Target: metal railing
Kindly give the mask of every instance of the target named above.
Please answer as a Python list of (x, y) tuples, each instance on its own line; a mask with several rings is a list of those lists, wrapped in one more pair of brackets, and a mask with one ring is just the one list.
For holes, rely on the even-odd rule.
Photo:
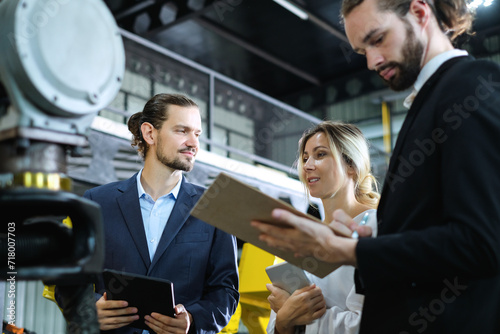
[(291, 176), (297, 176), (296, 170), (292, 167), (296, 158), (297, 143), (303, 131), (321, 120), (219, 73), (125, 30), (121, 30), (127, 55), (127, 72), (137, 83), (127, 82), (127, 73), (119, 97), (106, 109), (107, 113), (115, 114), (114, 120), (126, 122), (127, 117), (138, 111), (139, 103), (145, 102), (154, 94), (162, 92), (179, 92), (189, 96), (199, 103), (205, 133), (200, 140), (207, 151), (225, 152), (227, 156), (239, 160), (267, 166), (284, 172)]

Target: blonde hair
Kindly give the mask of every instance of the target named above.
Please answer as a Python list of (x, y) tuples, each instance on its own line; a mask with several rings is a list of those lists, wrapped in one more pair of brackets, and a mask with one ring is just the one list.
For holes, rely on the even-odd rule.
[(312, 136), (320, 132), (325, 134), (329, 142), (329, 146), (336, 162), (338, 170), (342, 172), (345, 178), (346, 166), (352, 167), (355, 172), (353, 178), (355, 185), (355, 196), (357, 201), (372, 208), (377, 208), (380, 196), (378, 192), (377, 182), (375, 178), (371, 173), (371, 165), (368, 144), (360, 129), (354, 125), (341, 122), (328, 121), (324, 121), (312, 128), (305, 131), (299, 142), (299, 158), (297, 164), (300, 181), (304, 184), (308, 196), (309, 194), (304, 177), (304, 160), (303, 160), (306, 143)]

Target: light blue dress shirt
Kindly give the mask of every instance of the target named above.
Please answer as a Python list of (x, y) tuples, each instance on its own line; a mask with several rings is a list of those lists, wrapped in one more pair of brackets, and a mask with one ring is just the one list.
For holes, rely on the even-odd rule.
[[(142, 170), (137, 174), (137, 183), (141, 212), (143, 220), (144, 228), (147, 240), (148, 249), (151, 261), (152, 261), (159, 242), (168, 220), (171, 214), (177, 198), (182, 181), (182, 177), (172, 190), (167, 194), (158, 198), (156, 203), (149, 194), (146, 193), (140, 181)], [(143, 330), (142, 334), (149, 334), (149, 331)]]
[(150, 195), (146, 193), (140, 181), (140, 178), (142, 174), (142, 169), (137, 176), (137, 182), (139, 198), (145, 233), (146, 235), (149, 253), (151, 262), (153, 258), (164, 229), (174, 207), (180, 188), (182, 178), (169, 193), (160, 197), (155, 202)]

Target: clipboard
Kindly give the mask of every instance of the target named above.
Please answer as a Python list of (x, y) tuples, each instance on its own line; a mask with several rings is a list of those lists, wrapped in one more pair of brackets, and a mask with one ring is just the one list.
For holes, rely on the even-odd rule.
[(256, 246), (287, 261), (294, 265), (322, 278), (337, 269), (340, 265), (324, 262), (312, 257), (296, 258), (293, 253), (268, 246), (265, 242), (259, 240), (259, 232), (249, 224), (253, 220), (258, 220), (271, 224), (282, 225), (271, 217), (272, 209), (279, 208), (287, 210), (299, 216), (306, 217), (319, 223), (323, 223), (315, 217), (299, 211), (287, 203), (269, 196), (254, 188), (224, 173), (220, 173), (213, 183), (205, 192), (191, 211), (191, 215), (205, 222)]
[(122, 272), (109, 269), (104, 269), (103, 274), (105, 289), (108, 299), (115, 300), (124, 300), (128, 302), (130, 307), (136, 307), (138, 310), (139, 319), (128, 325), (131, 327), (153, 331), (145, 324), (144, 319), (145, 315), (150, 315), (155, 312), (175, 318), (175, 303), (173, 285), (170, 281), (158, 278)]

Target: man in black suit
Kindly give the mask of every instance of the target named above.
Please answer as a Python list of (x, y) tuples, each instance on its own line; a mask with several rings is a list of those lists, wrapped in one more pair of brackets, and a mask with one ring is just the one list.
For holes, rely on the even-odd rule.
[[(377, 238), (370, 238), (370, 229), (353, 225), (350, 217), (340, 210), (336, 211), (330, 227), (318, 225), (280, 209), (273, 212), (276, 218), (296, 228), (282, 229), (258, 222), (252, 224), (262, 232), (261, 239), (273, 246), (336, 263), (356, 266), (356, 287), (366, 295), (360, 333), (500, 333), (500, 172), (500, 148), (500, 66), (488, 61), (476, 60), (452, 46), (452, 39), (469, 29), (473, 18), (462, 0), (344, 0), (342, 11), (347, 36), (355, 52), (366, 55), (368, 68), (377, 71), (393, 90), (404, 90), (413, 87), (413, 94), (404, 102), (410, 108), (397, 140), (385, 180), (378, 210), (379, 233)], [(361, 239), (343, 238), (340, 234), (350, 235), (350, 230), (344, 232), (345, 226), (358, 230)]]

